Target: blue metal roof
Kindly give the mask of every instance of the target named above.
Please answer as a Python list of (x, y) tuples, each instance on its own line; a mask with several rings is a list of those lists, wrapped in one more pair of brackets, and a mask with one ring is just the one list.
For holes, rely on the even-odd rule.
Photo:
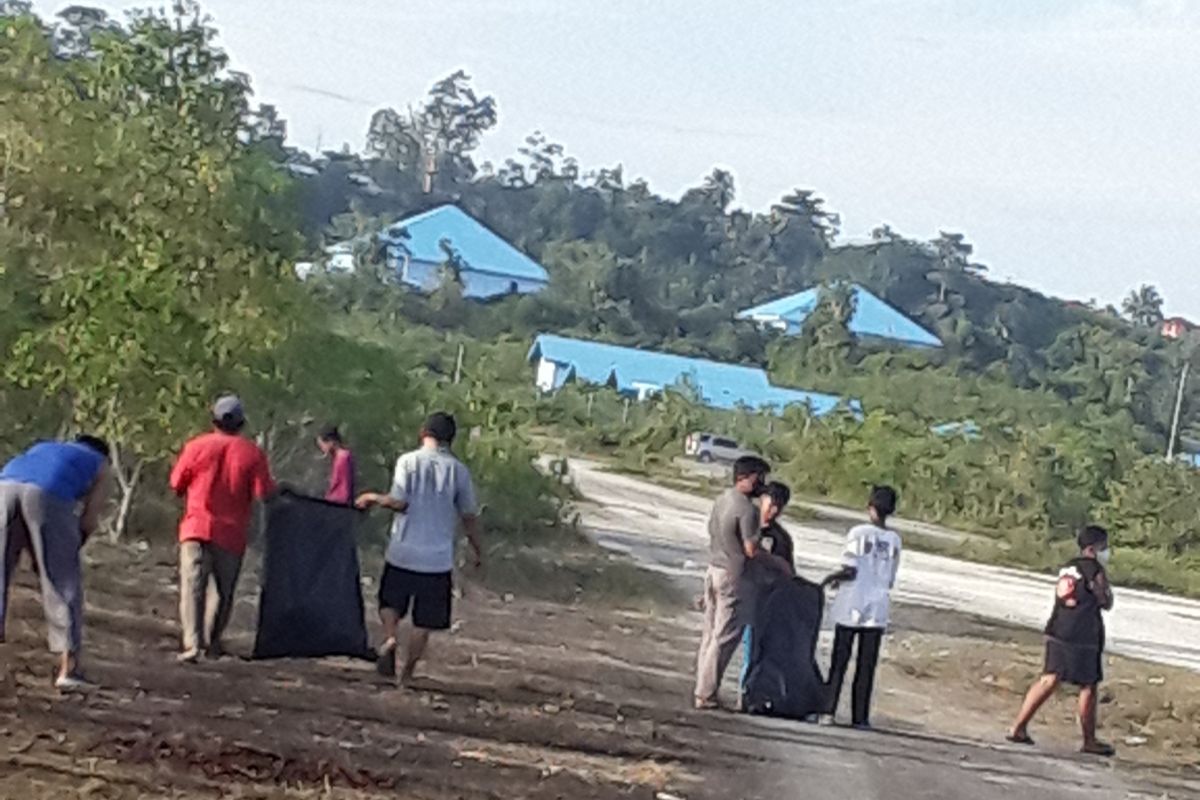
[[(556, 378), (556, 388), (569, 377), (595, 384), (614, 383), (619, 391), (632, 392), (644, 387), (659, 390), (686, 382), (695, 387), (705, 404), (724, 409), (747, 407), (760, 410), (779, 409), (797, 403), (809, 405), (814, 414), (821, 415), (833, 410), (843, 401), (839, 396), (774, 387), (763, 369), (563, 337), (551, 334), (540, 334), (529, 352), (529, 360), (543, 358), (566, 368)], [(857, 412), (861, 407), (856, 400), (847, 405)]]
[(972, 420), (965, 420), (956, 422), (948, 422), (932, 426), (930, 429), (935, 435), (942, 436), (951, 436), (960, 435), (968, 439), (978, 439), (982, 434), (980, 427)]
[(545, 282), (550, 278), (544, 268), (484, 225), (454, 205), (444, 205), (394, 223), (381, 232), (379, 239), (391, 247), (405, 250), (413, 260), (441, 264), (447, 259), (440, 245), (441, 241), (446, 240), (465, 262), (468, 270), (503, 277)]
[[(855, 309), (848, 326), (851, 332), (858, 336), (879, 338), (921, 347), (942, 347), (941, 340), (859, 284), (850, 284), (855, 300)], [(820, 289), (815, 287), (799, 293), (780, 298), (739, 313), (737, 318), (785, 324), (789, 333), (797, 333), (817, 305)]]

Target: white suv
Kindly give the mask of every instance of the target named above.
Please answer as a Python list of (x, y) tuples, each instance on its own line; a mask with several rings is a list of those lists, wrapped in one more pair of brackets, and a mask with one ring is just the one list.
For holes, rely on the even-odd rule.
[(684, 448), (685, 455), (704, 463), (710, 463), (715, 461), (732, 462), (743, 456), (752, 454), (740, 447), (736, 441), (709, 433), (698, 432), (689, 435), (685, 441)]

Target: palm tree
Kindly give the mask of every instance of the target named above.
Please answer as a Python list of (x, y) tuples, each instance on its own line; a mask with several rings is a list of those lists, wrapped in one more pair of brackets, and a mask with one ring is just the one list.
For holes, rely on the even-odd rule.
[(1132, 291), (1122, 304), (1122, 310), (1136, 326), (1147, 328), (1153, 328), (1159, 325), (1164, 318), (1162, 310), (1163, 298), (1155, 287), (1144, 283), (1136, 290)]
[(735, 184), (734, 177), (731, 172), (716, 167), (711, 174), (704, 179), (702, 190), (703, 195), (710, 199), (715, 207), (724, 213), (735, 198)]

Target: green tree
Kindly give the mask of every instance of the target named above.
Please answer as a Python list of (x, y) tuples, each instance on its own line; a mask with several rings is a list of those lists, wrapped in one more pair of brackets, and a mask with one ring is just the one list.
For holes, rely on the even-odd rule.
[(401, 169), (421, 173), (431, 165), (438, 176), (439, 186), (454, 186), (475, 176), (477, 170), (470, 154), (477, 149), (482, 134), (497, 124), (497, 111), (494, 99), (489, 96), (481, 97), (476, 93), (466, 72), (459, 70), (435, 83), (421, 106), (402, 113), (391, 108), (378, 110), (371, 120), (367, 138), (368, 153)]
[(1163, 320), (1163, 299), (1157, 289), (1151, 285), (1143, 284), (1138, 289), (1131, 291), (1122, 304), (1122, 312), (1136, 325), (1143, 328), (1156, 328)]
[(225, 73), (226, 57), (213, 44), (215, 34), (193, 3), (179, 3), (171, 14), (138, 13), (127, 27), (93, 32), (87, 50), (55, 58), (52, 41), (32, 16), (4, 19), (7, 34), (0, 43), (0, 95), (8, 98), (0, 159), (6, 210), (0, 220), (3, 272), (21, 276), (21, 291), (37, 298), (36, 316), (9, 348), (6, 378), (60, 407), (74, 426), (98, 431), (113, 440), (122, 495), (116, 530), (123, 528), (145, 464), (166, 457), (221, 384), (259, 365), (286, 328), (290, 258), (297, 242), (289, 213), (289, 183), (267, 155), (244, 140), (249, 110), (246, 85)]

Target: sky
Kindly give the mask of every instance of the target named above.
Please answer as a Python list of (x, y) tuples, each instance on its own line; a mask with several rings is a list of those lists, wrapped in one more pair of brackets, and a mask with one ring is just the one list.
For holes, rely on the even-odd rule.
[[(930, 239), (940, 230), (964, 232), (993, 280), (1017, 282), (1062, 297), (1116, 304), (1139, 283), (1156, 284), (1166, 299), (1166, 312), (1200, 318), (1200, 0), (567, 0), (205, 0), (235, 67), (251, 74), (258, 101), (275, 104), (287, 120), (290, 142), (308, 149), (362, 148), (373, 110), (417, 104), (434, 81), (462, 67), (498, 103), (500, 123), (484, 141), (481, 157), (501, 163), (536, 129), (564, 145), (585, 169), (621, 163), (627, 179), (643, 176), (655, 190), (674, 197), (719, 166), (735, 173), (739, 206), (761, 211), (795, 187), (815, 189), (843, 219), (843, 238), (857, 241), (883, 221), (910, 238)], [(145, 3), (94, 3), (109, 10)], [(63, 4), (39, 2), (38, 11), (51, 12)]]

